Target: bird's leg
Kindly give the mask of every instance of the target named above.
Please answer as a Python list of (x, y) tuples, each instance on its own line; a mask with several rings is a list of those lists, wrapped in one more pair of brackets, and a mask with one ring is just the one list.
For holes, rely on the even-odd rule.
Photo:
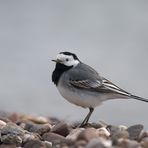
[(94, 110), (95, 109), (90, 107), (89, 110), (89, 112), (81, 124), (80, 127), (82, 127), (87, 124), (91, 115)]

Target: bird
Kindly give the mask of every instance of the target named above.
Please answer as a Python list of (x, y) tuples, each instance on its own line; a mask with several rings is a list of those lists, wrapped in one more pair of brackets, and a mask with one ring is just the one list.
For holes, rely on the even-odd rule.
[(95, 107), (99, 106), (103, 102), (112, 99), (117, 99), (119, 98), (124, 99), (128, 99), (130, 98), (146, 102), (148, 102), (148, 99), (142, 98), (138, 96), (132, 94), (122, 89), (98, 73), (95, 69), (88, 65), (80, 61), (76, 54), (66, 51), (57, 54), (56, 59), (51, 60), (56, 63), (54, 71), (52, 73), (52, 81), (56, 86), (61, 95), (68, 101), (78, 106), (89, 109), (89, 112), (80, 125), (80, 127), (87, 125), (90, 118), (95, 108)]

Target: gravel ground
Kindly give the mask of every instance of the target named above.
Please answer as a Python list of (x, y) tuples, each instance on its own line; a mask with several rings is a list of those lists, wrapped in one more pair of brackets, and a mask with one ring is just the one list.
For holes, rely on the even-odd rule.
[(84, 127), (79, 127), (79, 123), (68, 124), (68, 123), (59, 120), (55, 118), (37, 116), (25, 115), (14, 113), (8, 113), (0, 112), (0, 148), (16, 148), (16, 147), (20, 148), (24, 147), (25, 148), (79, 148), (148, 148), (148, 131), (145, 131), (143, 125), (139, 124), (133, 125), (129, 127), (122, 125), (112, 125), (100, 122), (101, 123), (93, 123), (89, 124)]

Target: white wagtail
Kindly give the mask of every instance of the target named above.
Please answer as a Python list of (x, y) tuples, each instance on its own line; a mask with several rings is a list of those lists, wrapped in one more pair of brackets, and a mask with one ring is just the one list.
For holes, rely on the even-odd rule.
[(103, 77), (98, 73), (91, 67), (81, 62), (77, 56), (73, 53), (67, 52), (60, 52), (57, 56), (55, 60), (51, 60), (55, 62), (56, 62), (55, 70), (53, 71), (52, 76), (52, 80), (57, 87), (60, 93), (65, 99), (74, 104), (80, 106), (84, 108), (89, 108), (89, 112), (81, 124), (81, 126), (83, 126), (87, 124), (90, 117), (95, 107), (102, 103), (102, 102), (107, 100), (119, 98), (123, 98), (125, 99), (130, 98), (148, 102), (148, 100), (131, 94), (115, 85), (110, 81)]

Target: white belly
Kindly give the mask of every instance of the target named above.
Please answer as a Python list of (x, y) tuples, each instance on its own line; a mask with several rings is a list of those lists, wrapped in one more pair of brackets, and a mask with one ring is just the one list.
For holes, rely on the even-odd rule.
[(60, 93), (65, 99), (74, 104), (85, 108), (90, 107), (94, 108), (95, 107), (102, 103), (104, 100), (104, 99), (106, 100), (104, 96), (105, 95), (100, 94), (100, 95), (96, 93), (92, 92), (83, 91), (82, 89), (82, 91), (75, 88), (71, 88), (71, 89), (64, 88), (59, 85), (58, 87), (57, 87)]

